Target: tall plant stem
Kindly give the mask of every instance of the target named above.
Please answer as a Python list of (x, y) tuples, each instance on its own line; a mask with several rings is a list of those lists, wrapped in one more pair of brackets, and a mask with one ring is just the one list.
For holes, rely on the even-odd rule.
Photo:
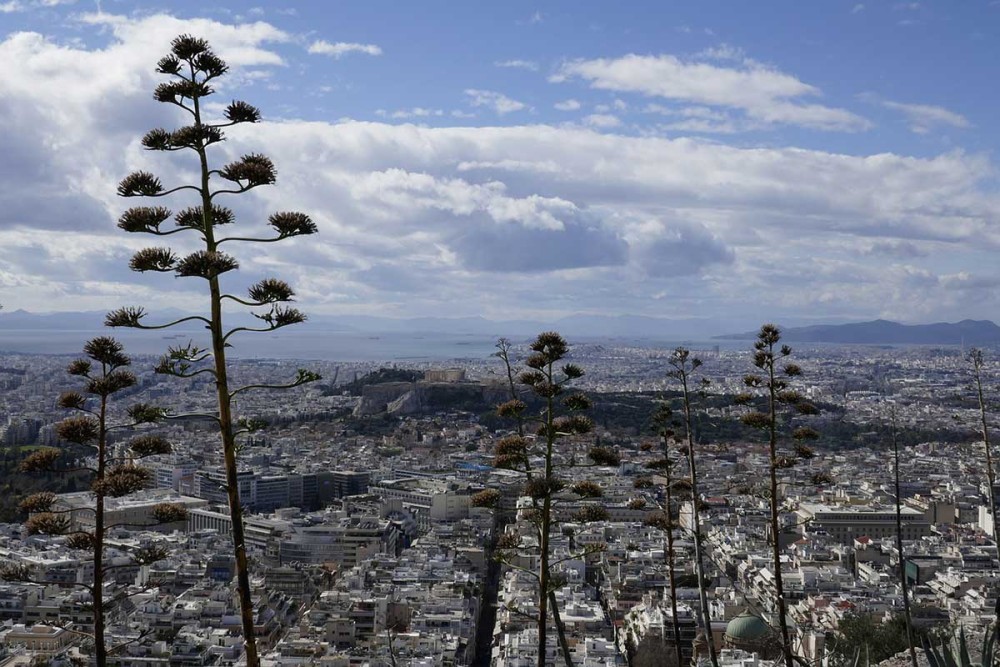
[[(988, 489), (989, 512), (992, 518), (993, 530), (993, 537), (995, 544), (1000, 545), (1000, 519), (998, 515), (995, 494), (996, 482), (991, 450), (990, 433), (987, 417), (987, 408), (984, 395), (982, 377), (983, 355), (980, 349), (972, 349), (968, 356), (973, 368), (973, 377), (977, 395), (980, 418), (980, 430), (984, 448)], [(1000, 624), (1000, 597), (998, 597), (995, 610), (998, 624)]]
[(893, 453), (896, 535), (896, 545), (899, 559), (901, 588), (903, 599), (907, 641), (912, 667), (918, 667), (917, 658), (913, 638), (913, 629), (906, 571), (906, 563), (903, 549), (901, 512), (902, 504), (900, 485), (899, 458), (899, 451), (895, 409), (890, 412), (891, 442)]
[[(98, 485), (95, 491), (95, 525), (93, 539), (94, 568), (92, 597), (93, 602), (95, 650), (95, 662), (98, 667), (107, 667), (107, 651), (105, 635), (104, 602), (103, 594), (104, 576), (103, 556), (105, 524), (105, 497), (103, 485)], [(107, 462), (107, 396), (102, 394), (98, 418), (98, 455), (96, 480), (104, 481)], [(108, 370), (104, 367), (105, 375)]]
[(689, 473), (692, 493), (692, 513), (696, 566), (696, 571), (698, 578), (699, 601), (701, 608), (701, 619), (706, 639), (708, 643), (710, 659), (713, 667), (719, 667), (718, 658), (713, 635), (705, 585), (705, 574), (699, 503), (700, 499), (692, 424), (691, 405), (687, 371), (683, 371), (679, 373), (682, 383), (685, 430), (688, 452)]
[[(260, 667), (255, 634), (254, 612), (243, 521), (243, 510), (239, 494), (237, 455), (225, 352), (221, 291), (218, 277), (214, 276), (209, 281), (211, 315), (210, 326), (219, 411), (220, 432), (222, 441), (228, 500), (232, 527), (231, 531), (237, 572), (237, 584), (246, 659), (248, 667)], [(214, 253), (217, 249), (213, 226), (212, 203), (209, 181), (209, 169), (205, 148), (202, 143), (197, 149), (201, 170), (201, 188), (203, 226), (207, 251)], [(202, 126), (200, 105), (197, 96), (194, 100), (194, 126), (200, 130)]]
[(770, 520), (772, 536), (772, 550), (778, 619), (783, 654), (786, 667), (793, 667), (793, 654), (787, 624), (787, 611), (784, 595), (781, 562), (779, 513), (777, 470), (777, 397), (774, 355), (774, 343), (768, 345), (769, 361), (767, 365), (768, 379), (768, 412), (770, 496)]

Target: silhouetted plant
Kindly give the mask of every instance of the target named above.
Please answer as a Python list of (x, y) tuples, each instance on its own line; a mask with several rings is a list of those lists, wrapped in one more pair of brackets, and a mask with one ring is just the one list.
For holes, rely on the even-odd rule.
[[(301, 368), (291, 381), (280, 384), (256, 384), (231, 389), (226, 354), (234, 335), (241, 332), (269, 332), (305, 321), (305, 314), (286, 304), (294, 300), (294, 290), (282, 280), (266, 277), (248, 288), (246, 297), (222, 292), (220, 277), (240, 267), (235, 258), (219, 249), (224, 243), (269, 243), (315, 233), (318, 229), (308, 215), (297, 212), (276, 212), (268, 218), (271, 234), (263, 237), (233, 235), (220, 238), (216, 232), (236, 221), (232, 211), (216, 202), (220, 196), (241, 194), (276, 181), (276, 171), (269, 157), (252, 152), (220, 167), (210, 168), (207, 148), (224, 140), (222, 128), (260, 121), (260, 110), (243, 101), (232, 101), (223, 112), (224, 120), (206, 123), (203, 99), (213, 94), (213, 82), (227, 73), (228, 66), (203, 40), (185, 34), (173, 40), (170, 53), (159, 60), (157, 71), (172, 78), (156, 87), (154, 99), (180, 108), (192, 124), (173, 131), (153, 129), (141, 141), (147, 150), (171, 152), (189, 150), (197, 154), (199, 173), (198, 182), (165, 189), (159, 178), (148, 172), (136, 171), (119, 182), (118, 195), (125, 197), (162, 197), (182, 190), (196, 193), (200, 205), (177, 212), (172, 229), (163, 226), (173, 213), (164, 207), (133, 207), (122, 213), (118, 226), (127, 232), (166, 236), (181, 233), (193, 235), (200, 240), (200, 249), (182, 257), (163, 247), (146, 248), (136, 253), (129, 264), (133, 270), (172, 273), (178, 277), (195, 277), (207, 281), (209, 314), (186, 317), (160, 325), (145, 324), (146, 311), (139, 307), (123, 307), (107, 315), (106, 325), (158, 330), (185, 322), (202, 322), (212, 336), (210, 350), (191, 344), (169, 348), (156, 370), (176, 377), (212, 376), (217, 389), (217, 414), (209, 415), (219, 426), (224, 459), (246, 659), (249, 667), (259, 666), (242, 512), (237, 485), (237, 436), (261, 428), (260, 421), (236, 418), (233, 399), (248, 390), (293, 388), (320, 379), (318, 374)], [(226, 330), (222, 319), (225, 301), (251, 308), (265, 308), (262, 312), (250, 311), (262, 324), (258, 327), (239, 326)], [(227, 184), (213, 188), (212, 180), (220, 179)]]
[(899, 447), (895, 407), (891, 406), (889, 410), (890, 442), (893, 452), (893, 477), (895, 501), (895, 522), (896, 526), (895, 539), (899, 561), (899, 573), (901, 590), (904, 606), (904, 616), (906, 635), (906, 639), (912, 667), (918, 667), (915, 645), (908, 584), (906, 569), (906, 561), (903, 548), (902, 531), (902, 504), (899, 461)]
[[(692, 413), (694, 372), (702, 366), (702, 362), (699, 358), (691, 356), (690, 351), (682, 347), (677, 347), (668, 359), (672, 369), (666, 375), (680, 383), (683, 412), (682, 419), (683, 435), (688, 463), (692, 500), (692, 530), (694, 538), (696, 571), (698, 582), (701, 622), (708, 642), (710, 658), (713, 667), (718, 667), (718, 658), (712, 634), (706, 586), (703, 537), (701, 531), (701, 498), (698, 485), (697, 462)], [(703, 378), (701, 382), (702, 389), (708, 386), (708, 380)]]
[(691, 493), (691, 486), (689, 481), (675, 476), (676, 461), (675, 448), (677, 444), (676, 423), (672, 409), (665, 403), (661, 403), (655, 410), (652, 420), (656, 426), (662, 449), (662, 458), (647, 463), (647, 468), (654, 471), (664, 479), (663, 487), (665, 499), (663, 507), (660, 511), (646, 517), (646, 524), (659, 529), (665, 533), (667, 542), (665, 554), (671, 610), (671, 621), (676, 665), (683, 665), (679, 618), (677, 610), (677, 588), (675, 572), (676, 560), (674, 541), (674, 532), (679, 526), (676, 516), (674, 500), (678, 496), (684, 497)]
[[(538, 633), (538, 665), (544, 667), (549, 613), (553, 615), (565, 663), (570, 667), (572, 662), (560, 617), (555, 593), (565, 582), (555, 569), (562, 562), (602, 551), (605, 547), (600, 544), (588, 545), (561, 559), (552, 560), (551, 533), (557, 528), (556, 508), (562, 504), (601, 497), (603, 492), (599, 484), (587, 479), (570, 483), (559, 476), (560, 469), (584, 466), (614, 466), (620, 463), (619, 455), (609, 448), (594, 446), (587, 453), (588, 463), (575, 463), (558, 450), (557, 443), (563, 438), (589, 433), (593, 426), (591, 420), (582, 414), (590, 407), (590, 401), (584, 394), (566, 394), (569, 385), (584, 375), (583, 369), (571, 363), (559, 364), (568, 354), (569, 348), (563, 337), (553, 331), (539, 334), (530, 345), (531, 353), (525, 361), (528, 370), (515, 376), (510, 343), (500, 338), (497, 355), (504, 362), (511, 399), (497, 407), (499, 415), (516, 420), (516, 433), (502, 438), (496, 445), (494, 465), (522, 473), (525, 478), (524, 494), (531, 499), (532, 509), (527, 515), (527, 522), (533, 529), (533, 540), (524, 540), (520, 533), (507, 532), (498, 541), (498, 558), (512, 567), (517, 554), (537, 553), (539, 565), (537, 571), (520, 568), (538, 581), (537, 596), (538, 614), (534, 618)], [(585, 523), (606, 520), (609, 514), (601, 505), (586, 503), (571, 516), (573, 521)], [(518, 385), (542, 404), (538, 415), (529, 415), (529, 407), (518, 390)], [(532, 468), (531, 460), (539, 456), (543, 462), (539, 469)], [(527, 436), (527, 426), (536, 426), (534, 437)]]
[[(31, 514), (25, 524), (28, 534), (66, 535), (68, 547), (91, 551), (94, 563), (92, 583), (77, 583), (91, 594), (94, 622), (95, 663), (100, 667), (107, 665), (108, 650), (105, 639), (105, 618), (104, 581), (110, 569), (104, 565), (105, 536), (110, 530), (121, 527), (144, 528), (186, 519), (186, 509), (178, 504), (162, 503), (152, 507), (152, 521), (142, 524), (107, 524), (105, 502), (107, 498), (120, 498), (147, 488), (151, 481), (151, 471), (136, 464), (137, 459), (171, 452), (170, 444), (160, 436), (148, 433), (137, 434), (128, 442), (128, 454), (116, 457), (109, 447), (109, 433), (120, 430), (132, 430), (141, 425), (157, 422), (165, 416), (165, 411), (148, 404), (138, 403), (127, 408), (128, 421), (112, 423), (109, 417), (110, 400), (113, 395), (136, 384), (136, 377), (128, 368), (131, 362), (120, 343), (111, 337), (98, 337), (86, 343), (84, 350), (86, 357), (72, 361), (67, 370), (70, 375), (82, 378), (84, 385), (81, 390), (61, 393), (58, 402), (61, 407), (78, 413), (57, 424), (57, 433), (62, 440), (94, 449), (95, 465), (59, 470), (55, 467), (61, 453), (55, 449), (40, 449), (21, 462), (20, 471), (27, 473), (52, 472), (70, 473), (84, 471), (91, 473), (92, 507), (60, 507), (56, 494), (45, 491), (33, 494), (22, 500), (20, 509)], [(32, 581), (32, 570), (9, 562), (0, 568), (0, 580)], [(131, 555), (132, 563), (150, 564), (165, 557), (162, 552), (136, 550)], [(94, 515), (93, 530), (74, 528), (71, 513), (89, 511)]]
[[(977, 398), (980, 421), (980, 435), (982, 439), (984, 450), (984, 460), (988, 490), (988, 499), (993, 526), (993, 537), (995, 541), (1000, 541), (1000, 518), (997, 517), (995, 492), (996, 480), (988, 421), (988, 414), (983, 387), (983, 373), (984, 359), (982, 350), (973, 347), (967, 355), (966, 359), (971, 367), (973, 383)], [(1000, 617), (1000, 597), (998, 597), (997, 606), (998, 617)]]
[(810, 427), (796, 427), (791, 434), (794, 443), (791, 449), (779, 446), (779, 433), (782, 412), (791, 412), (801, 415), (817, 414), (817, 408), (791, 387), (791, 381), (803, 373), (797, 364), (786, 362), (793, 350), (787, 345), (778, 346), (781, 338), (779, 328), (772, 324), (766, 324), (761, 327), (754, 345), (753, 365), (761, 372), (746, 375), (743, 382), (750, 392), (736, 396), (736, 404), (750, 406), (758, 395), (763, 395), (766, 411), (749, 410), (740, 417), (745, 425), (766, 431), (769, 445), (769, 487), (770, 523), (778, 621), (785, 667), (793, 667), (794, 658), (787, 623), (787, 612), (781, 567), (780, 541), (781, 527), (779, 521), (780, 500), (778, 492), (778, 470), (794, 467), (798, 460), (813, 458), (813, 452), (804, 442), (818, 438), (818, 433)]

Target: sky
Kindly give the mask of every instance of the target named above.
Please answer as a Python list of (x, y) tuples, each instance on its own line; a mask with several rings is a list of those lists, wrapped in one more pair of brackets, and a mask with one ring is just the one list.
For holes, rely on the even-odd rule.
[[(116, 229), (117, 217), (134, 201), (115, 196), (116, 183), (133, 169), (152, 170), (170, 187), (194, 178), (193, 155), (144, 152), (138, 140), (151, 127), (177, 127), (185, 120), (152, 98), (156, 62), (180, 32), (206, 38), (231, 67), (208, 108), (216, 114), (233, 98), (259, 106), (264, 122), (233, 129), (211, 158), (217, 166), (248, 152), (267, 153), (278, 167), (278, 183), (229, 201), (244, 232), (264, 231), (268, 214), (289, 209), (308, 213), (320, 228), (317, 236), (238, 249), (241, 271), (227, 276), (226, 288), (237, 293), (261, 277), (278, 276), (294, 285), (303, 311), (322, 314), (553, 319), (573, 313), (723, 319), (741, 327), (764, 321), (892, 319), (907, 322), (1000, 319), (997, 136), (993, 129), (1000, 102), (1000, 2), (723, 2), (394, 2), (179, 2), (0, 0), (0, 302), (6, 310), (81, 311), (136, 305), (202, 310), (206, 291), (201, 279), (129, 272), (128, 257), (151, 241)], [(157, 202), (178, 210), (193, 203), (179, 196)], [(177, 251), (194, 249), (178, 235)]]

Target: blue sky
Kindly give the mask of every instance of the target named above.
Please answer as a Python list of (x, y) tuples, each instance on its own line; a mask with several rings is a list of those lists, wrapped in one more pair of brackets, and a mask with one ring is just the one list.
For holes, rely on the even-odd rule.
[(322, 231), (314, 240), (245, 251), (245, 281), (276, 273), (296, 284), (306, 311), (413, 316), (557, 317), (575, 312), (731, 319), (735, 327), (765, 320), (887, 317), (907, 321), (1000, 317), (995, 133), (1000, 3), (605, 2), (380, 2), (166, 3), (0, 0), (0, 148), (8, 157), (0, 170), (0, 304), (34, 310), (104, 309), (143, 299), (187, 309), (198, 308), (200, 285), (128, 273), (127, 258), (140, 242), (117, 231), (113, 223), (126, 204), (113, 196), (115, 182), (132, 168), (151, 168), (168, 180), (189, 175), (185, 162), (142, 153), (136, 141), (145, 129), (179, 120), (149, 98), (155, 62), (181, 30), (204, 35), (233, 66), (219, 102), (240, 97), (262, 108), (266, 123), (233, 134), (219, 159), (250, 150), (271, 154), (281, 174), (277, 186), (238, 203), (248, 226), (266, 209), (296, 207), (314, 216)]

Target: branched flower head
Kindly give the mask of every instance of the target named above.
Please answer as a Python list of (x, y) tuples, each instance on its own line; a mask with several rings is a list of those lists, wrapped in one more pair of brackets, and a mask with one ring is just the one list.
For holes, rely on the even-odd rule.
[(752, 428), (764, 429), (770, 427), (770, 417), (764, 413), (755, 411), (741, 415), (740, 420), (743, 424)]
[[(174, 217), (176, 227), (204, 230), (204, 219), (203, 208), (200, 206), (183, 209)], [(235, 217), (231, 209), (221, 206), (213, 205), (211, 208), (211, 225), (216, 226), (234, 223)]]
[(74, 549), (92, 551), (94, 547), (95, 541), (94, 536), (89, 533), (80, 531), (69, 534), (66, 539), (66, 543), (67, 547)]
[(186, 520), (187, 516), (187, 510), (183, 505), (176, 503), (161, 503), (154, 506), (152, 510), (152, 516), (155, 521), (160, 524), (165, 524), (174, 523)]
[(556, 478), (533, 478), (525, 486), (524, 493), (534, 499), (542, 499), (546, 497), (550, 497), (562, 490), (566, 486), (565, 482)]
[(244, 188), (273, 184), (276, 180), (276, 172), (273, 162), (267, 157), (261, 154), (252, 153), (243, 156), (238, 160), (226, 165), (218, 172), (222, 178), (239, 183), (245, 183)]
[(588, 456), (593, 463), (599, 466), (605, 466), (616, 467), (621, 464), (621, 457), (617, 452), (609, 448), (601, 446), (594, 446), (588, 452)]
[(133, 386), (137, 383), (137, 379), (134, 374), (130, 371), (118, 368), (101, 377), (96, 377), (89, 379), (86, 390), (90, 393), (101, 396), (108, 396), (122, 390)]
[(57, 402), (59, 407), (66, 409), (72, 409), (81, 410), (85, 409), (86, 403), (86, 398), (78, 392), (74, 391), (68, 391), (60, 394)]
[(20, 502), (19, 506), (22, 512), (30, 513), (40, 513), (50, 511), (56, 500), (56, 495), (51, 492), (40, 492), (31, 495), (25, 498)]
[(195, 56), (210, 50), (209, 43), (204, 39), (195, 37), (188, 34), (183, 34), (174, 38), (171, 43), (171, 51), (174, 56), (180, 60), (189, 61)]
[(68, 418), (57, 424), (56, 429), (57, 434), (61, 440), (68, 442), (84, 445), (95, 442), (100, 437), (100, 426), (98, 422), (95, 418), (87, 416), (74, 416)]
[(171, 211), (164, 207), (133, 207), (125, 211), (120, 217), (117, 226), (124, 231), (132, 233), (158, 233), (160, 225), (171, 215)]
[(511, 550), (519, 548), (521, 543), (521, 539), (520, 535), (514, 532), (506, 532), (499, 536), (497, 543), (497, 549), (504, 550)]
[(266, 278), (252, 285), (248, 290), (248, 296), (253, 301), (262, 304), (292, 301), (295, 294), (287, 282), (273, 278)]
[(520, 436), (508, 436), (498, 441), (495, 447), (495, 456), (494, 465), (499, 468), (511, 469), (516, 470), (522, 469), (528, 464), (528, 441)]
[(570, 491), (579, 496), (585, 498), (597, 498), (603, 496), (603, 491), (600, 485), (595, 482), (589, 480), (585, 480), (574, 483), (570, 488)]
[(131, 364), (129, 357), (124, 352), (124, 348), (122, 344), (114, 338), (109, 336), (99, 336), (87, 341), (84, 347), (84, 353), (94, 361), (115, 368)]
[(145, 310), (140, 307), (123, 307), (109, 313), (105, 319), (105, 326), (112, 327), (128, 327), (133, 328), (141, 326), (141, 320), (146, 314)]
[(474, 494), (471, 498), (471, 505), (474, 507), (491, 508), (495, 508), (501, 499), (501, 494), (499, 490), (495, 489), (485, 489)]
[(167, 413), (166, 409), (145, 403), (137, 403), (127, 407), (127, 413), (133, 424), (137, 425), (141, 424), (154, 423), (160, 421), (166, 417)]
[(146, 434), (133, 437), (129, 442), (129, 448), (136, 457), (144, 458), (149, 456), (169, 454), (172, 450), (170, 443), (161, 436), (150, 434)]
[(571, 415), (573, 416), (561, 417), (553, 421), (554, 428), (558, 434), (575, 435), (580, 435), (588, 433), (593, 430), (594, 423), (590, 418), (582, 415)]
[(261, 114), (258, 108), (245, 102), (234, 100), (227, 107), (224, 112), (225, 118), (234, 123), (254, 123), (259, 122), (261, 118)]
[(48, 472), (54, 470), (58, 461), (61, 457), (60, 450), (53, 448), (47, 448), (34, 451), (19, 463), (19, 471), (26, 473)]
[(143, 171), (137, 171), (127, 176), (119, 183), (117, 191), (120, 196), (124, 197), (147, 196), (155, 196), (163, 191), (163, 186), (159, 179), (151, 173)]
[(154, 545), (147, 545), (139, 548), (132, 552), (131, 556), (134, 563), (138, 565), (151, 565), (166, 558), (169, 554), (165, 548)]
[(205, 125), (199, 126), (185, 126), (178, 129), (168, 135), (167, 141), (170, 148), (194, 148), (205, 147), (224, 140), (224, 136), (221, 130), (215, 127)]
[(200, 250), (187, 255), (176, 264), (176, 275), (183, 277), (199, 277), (209, 280), (227, 272), (237, 269), (239, 265), (235, 258), (223, 252), (215, 251)]
[(154, 271), (158, 273), (165, 273), (168, 271), (173, 271), (177, 264), (177, 255), (169, 248), (144, 248), (135, 253), (129, 261), (128, 268), (139, 273), (144, 273), (147, 271)]
[(527, 406), (525, 402), (519, 399), (511, 399), (497, 406), (497, 414), (501, 417), (517, 417), (527, 409)]
[(533, 342), (529, 346), (532, 351), (543, 355), (548, 361), (553, 363), (563, 358), (568, 352), (568, 346), (564, 338), (556, 332), (549, 331), (539, 334)]
[(130, 494), (148, 487), (152, 480), (152, 474), (148, 469), (133, 465), (122, 465), (109, 469), (103, 479), (95, 480), (92, 485), (92, 490), (99, 494), (112, 497), (121, 497)]
[(304, 313), (295, 308), (276, 305), (272, 305), (270, 311), (263, 313), (251, 313), (256, 317), (265, 322), (273, 329), (277, 329), (282, 327), (300, 323), (306, 321), (307, 317)]
[(32, 515), (24, 524), (25, 529), (29, 535), (41, 534), (44, 535), (60, 535), (65, 533), (70, 529), (71, 522), (68, 517), (47, 512)]
[(269, 225), (278, 233), (279, 237), (284, 238), (295, 236), (316, 234), (318, 228), (308, 215), (298, 212), (280, 212), (272, 214), (269, 218)]

